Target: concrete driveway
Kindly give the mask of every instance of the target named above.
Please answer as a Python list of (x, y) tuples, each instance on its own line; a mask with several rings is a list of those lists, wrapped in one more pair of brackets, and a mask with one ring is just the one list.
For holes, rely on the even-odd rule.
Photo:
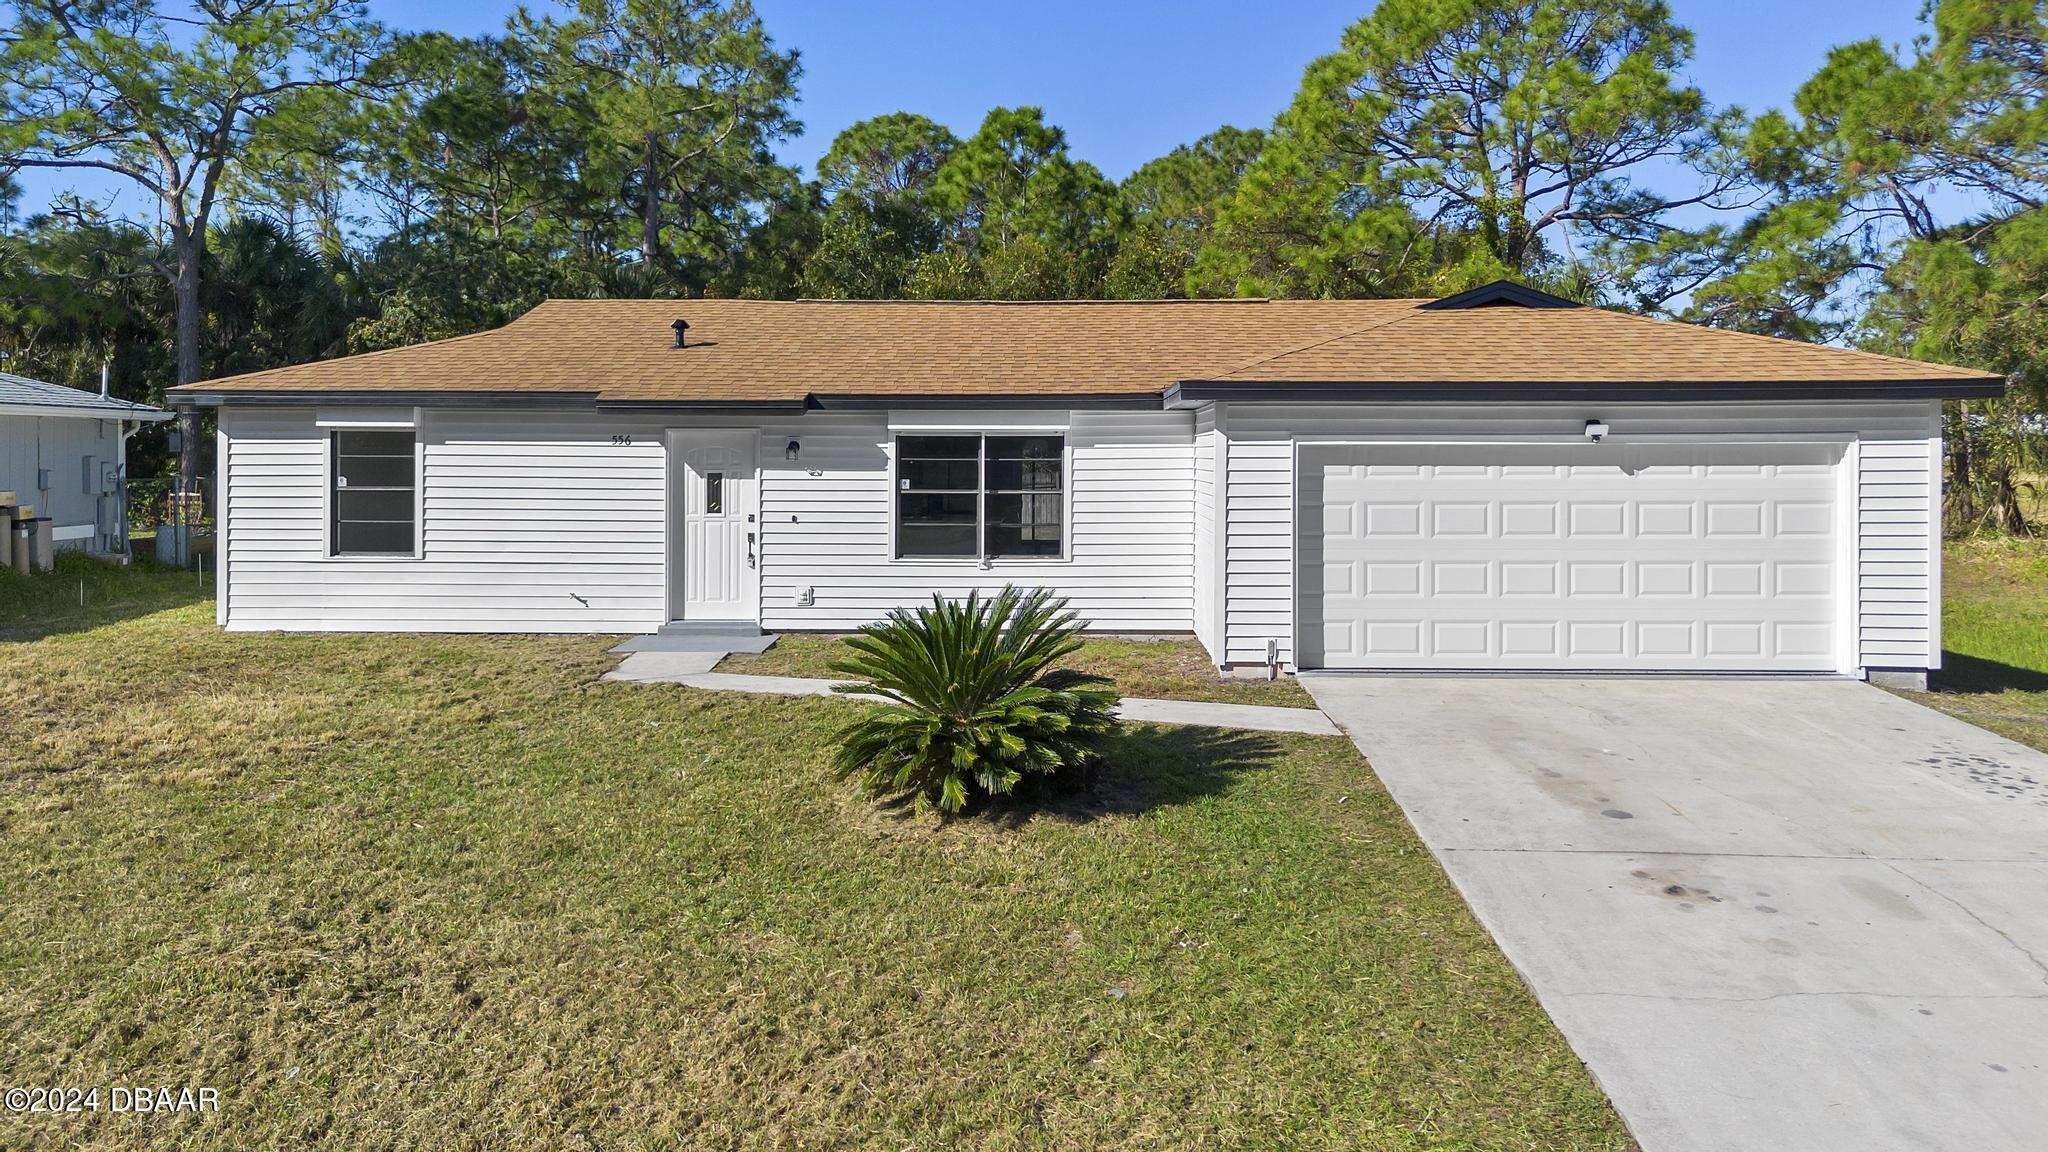
[(1646, 1151), (2037, 1149), (2048, 1148), (2048, 756), (1859, 683), (1811, 680), (1397, 678), (1308, 674), (1301, 679), (1324, 710), (1350, 733), (1462, 892), (1612, 1098)]

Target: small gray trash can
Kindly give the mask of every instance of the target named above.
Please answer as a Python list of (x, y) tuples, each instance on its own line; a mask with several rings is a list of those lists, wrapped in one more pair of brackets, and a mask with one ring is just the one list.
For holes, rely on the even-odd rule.
[(11, 562), (16, 571), (25, 576), (29, 574), (31, 569), (31, 541), (33, 534), (32, 522), (21, 520), (12, 520), (10, 524), (8, 533), (11, 539)]
[(157, 530), (155, 549), (156, 560), (160, 564), (173, 567), (185, 567), (190, 564), (192, 529), (187, 525), (164, 523)]

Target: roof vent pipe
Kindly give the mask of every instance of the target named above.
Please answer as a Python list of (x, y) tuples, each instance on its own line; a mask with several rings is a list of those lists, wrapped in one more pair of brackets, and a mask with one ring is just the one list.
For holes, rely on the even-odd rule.
[(672, 323), (671, 327), (674, 332), (674, 347), (678, 349), (686, 347), (686, 332), (689, 326), (686, 320), (679, 318)]
[(104, 358), (101, 364), (99, 396), (103, 400), (109, 397), (109, 382), (110, 361)]

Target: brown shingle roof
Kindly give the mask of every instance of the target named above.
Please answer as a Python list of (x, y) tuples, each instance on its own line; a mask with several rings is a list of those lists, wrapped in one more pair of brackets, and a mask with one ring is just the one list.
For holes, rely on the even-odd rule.
[(1456, 310), (1407, 309), (1389, 321), (1339, 337), (1258, 359), (1212, 378), (1216, 380), (1372, 383), (1655, 383), (1664, 384), (1996, 380), (1980, 371), (1770, 337), (1659, 320), (1592, 307), (1536, 308), (1496, 306)]
[[(908, 302), (687, 300), (550, 300), (498, 330), (432, 343), (214, 380), (179, 390), (240, 395), (328, 393), (516, 393), (586, 395), (605, 402), (800, 402), (810, 397), (1157, 396), (1179, 381), (1381, 383), (1761, 382), (1996, 382), (1980, 372), (1641, 318), (1596, 309), (1490, 307), (1432, 312), (1416, 301)], [(669, 325), (678, 317), (689, 320), (689, 348), (676, 350)]]

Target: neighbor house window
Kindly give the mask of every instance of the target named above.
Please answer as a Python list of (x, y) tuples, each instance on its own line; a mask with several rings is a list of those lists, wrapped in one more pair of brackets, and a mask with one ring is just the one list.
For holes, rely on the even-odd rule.
[(897, 438), (897, 558), (1057, 557), (1063, 554), (1065, 517), (1064, 436), (905, 435)]
[(340, 430), (332, 433), (332, 553), (337, 556), (414, 555), (416, 538), (416, 497), (415, 432), (408, 430)]

